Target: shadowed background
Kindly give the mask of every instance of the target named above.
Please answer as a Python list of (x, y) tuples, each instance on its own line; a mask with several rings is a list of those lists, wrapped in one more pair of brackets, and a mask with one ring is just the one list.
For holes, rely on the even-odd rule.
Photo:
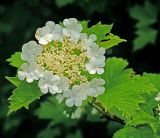
[[(99, 21), (106, 24), (114, 24), (113, 28), (111, 32), (118, 35), (122, 38), (127, 39), (128, 43), (123, 43), (106, 52), (106, 57), (116, 56), (124, 58), (128, 60), (130, 64), (129, 66), (133, 68), (137, 73), (148, 72), (160, 73), (160, 65), (159, 61), (160, 57), (160, 48), (159, 33), (160, 25), (158, 21), (160, 17), (160, 12), (158, 8), (160, 5), (160, 1), (158, 0), (147, 1), (150, 5), (148, 9), (145, 5), (146, 1), (144, 0), (111, 0), (113, 1), (105, 0), (31, 0), (33, 1), (25, 0), (1, 0), (0, 3), (0, 71), (0, 137), (5, 138), (19, 137), (28, 138), (28, 137), (32, 138), (39, 137), (43, 138), (54, 137), (53, 133), (60, 133), (59, 137), (79, 138), (82, 136), (86, 138), (93, 137), (111, 137), (115, 131), (124, 125), (109, 120), (107, 122), (92, 122), (81, 119), (75, 127), (68, 127), (66, 130), (59, 132), (59, 130), (63, 130), (63, 126), (53, 129), (52, 134), (50, 131), (42, 132), (46, 127), (50, 120), (40, 120), (30, 111), (23, 109), (6, 117), (8, 107), (7, 99), (10, 95), (14, 87), (3, 77), (8, 76), (14, 76), (16, 73), (16, 69), (8, 65), (8, 64), (5, 60), (10, 57), (10, 55), (17, 51), (20, 51), (23, 44), (31, 40), (35, 40), (34, 36), (35, 32), (38, 27), (44, 26), (45, 22), (49, 20), (52, 20), (57, 23), (65, 18), (75, 17), (79, 20), (89, 20), (89, 25), (95, 24)], [(136, 26), (137, 22), (144, 22), (144, 26)], [(70, 135), (71, 132), (74, 132), (78, 130), (74, 136)], [(146, 31), (149, 27), (150, 31), (146, 32), (143, 29), (144, 27)], [(142, 35), (136, 35), (138, 31)], [(152, 19), (154, 21), (149, 24), (149, 23)], [(34, 109), (34, 105), (30, 108)]]

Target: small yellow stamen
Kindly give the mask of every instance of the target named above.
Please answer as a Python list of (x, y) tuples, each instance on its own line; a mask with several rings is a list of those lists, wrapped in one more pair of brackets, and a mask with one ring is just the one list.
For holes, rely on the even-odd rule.
[[(82, 83), (87, 81), (87, 77), (83, 75), (81, 75), (81, 71), (85, 69), (85, 64), (87, 57), (85, 53), (86, 49), (83, 48), (81, 44), (73, 44), (73, 43), (68, 40), (70, 39), (65, 38), (61, 45), (59, 43), (55, 42), (52, 44), (55, 46), (51, 46), (50, 44), (43, 46), (43, 52), (37, 56), (37, 64), (38, 64), (42, 67), (43, 67), (47, 70), (52, 71), (55, 75), (62, 76), (67, 76), (69, 79), (70, 86), (78, 83)], [(79, 52), (77, 55), (77, 51)], [(60, 46), (62, 47), (59, 47)]]

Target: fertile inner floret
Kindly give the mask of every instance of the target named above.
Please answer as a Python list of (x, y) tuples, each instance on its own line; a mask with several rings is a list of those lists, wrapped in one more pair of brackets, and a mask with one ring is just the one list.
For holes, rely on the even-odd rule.
[(87, 57), (85, 53), (86, 49), (80, 44), (75, 44), (71, 42), (68, 38), (64, 38), (63, 42), (52, 42), (47, 45), (43, 46), (43, 50), (41, 54), (38, 55), (36, 61), (40, 66), (45, 68), (45, 69), (53, 72), (53, 74), (60, 76), (65, 76), (69, 78), (69, 83), (71, 86), (77, 84), (83, 83), (87, 81), (87, 77), (81, 73), (84, 69), (85, 71), (85, 66), (87, 59)]

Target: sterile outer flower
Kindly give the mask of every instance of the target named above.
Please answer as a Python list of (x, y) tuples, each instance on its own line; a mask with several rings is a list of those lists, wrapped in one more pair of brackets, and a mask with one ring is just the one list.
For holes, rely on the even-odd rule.
[(78, 107), (71, 115), (71, 119), (79, 119), (80, 118), (83, 111), (82, 108)]
[(103, 66), (104, 68), (104, 63), (101, 62), (103, 61), (96, 61), (94, 62), (90, 62), (86, 64), (86, 70), (91, 74), (96, 74), (94, 73), (103, 74), (104, 73), (104, 69)]
[(27, 43), (25, 43), (22, 47), (21, 59), (30, 63), (33, 62), (35, 62), (35, 60), (38, 54), (40, 54), (42, 51), (42, 46), (37, 44), (35, 41), (30, 41)]
[(34, 80), (38, 80), (43, 77), (43, 69), (38, 65), (34, 63), (29, 63), (31, 64), (25, 63), (21, 66), (22, 71), (18, 71), (18, 78), (21, 80), (27, 79), (25, 80), (29, 83), (30, 83), (34, 81)]
[(65, 103), (67, 103), (65, 104), (69, 107), (75, 106), (73, 105), (77, 106), (81, 106), (84, 99), (85, 101), (87, 98), (87, 94), (89, 86), (88, 83), (84, 83), (80, 85), (76, 85), (72, 86), (72, 89), (69, 89), (63, 93), (64, 97), (67, 98)]
[(97, 39), (96, 35), (94, 34), (89, 35), (89, 36), (85, 33), (81, 33), (81, 38), (80, 36), (81, 42), (81, 44), (87, 48), (88, 48), (92, 45), (94, 44)]
[(45, 45), (52, 41), (53, 40), (57, 40), (62, 41), (62, 27), (58, 24), (53, 23), (55, 22), (49, 21), (48, 21), (44, 27), (40, 28), (37, 29), (36, 32), (35, 36), (37, 40), (38, 40), (40, 44)]
[(59, 89), (59, 91), (63, 92), (61, 91), (67, 91), (69, 88), (69, 79), (66, 77), (61, 77), (61, 78), (58, 85)]
[(62, 28), (59, 24), (55, 24), (53, 21), (49, 21), (46, 23), (46, 27), (47, 25), (50, 29), (51, 33), (53, 37), (53, 40), (56, 41), (62, 41)]
[(105, 84), (105, 81), (103, 79), (97, 78), (95, 78), (91, 80), (90, 85), (90, 91), (88, 91), (88, 95), (94, 97), (96, 97), (104, 93), (105, 89), (103, 85)]
[(160, 101), (160, 91), (155, 98), (156, 101)]
[(89, 59), (89, 61), (86, 65), (87, 72), (88, 70), (90, 74), (94, 74), (96, 73), (100, 74), (104, 73), (104, 69), (103, 68), (105, 65), (105, 59), (104, 52), (105, 54), (105, 49), (101, 47), (100, 49), (99, 46), (96, 44), (93, 45), (89, 48), (87, 48), (87, 53), (86, 51), (87, 56)]
[(49, 92), (52, 94), (60, 93), (63, 91), (59, 90), (59, 87), (58, 86), (60, 81), (60, 77), (56, 75), (53, 75), (53, 73), (49, 71), (45, 71), (43, 75), (43, 78), (40, 79), (38, 83), (39, 89), (40, 87), (41, 92), (45, 94)]
[(101, 47), (99, 47), (95, 42), (92, 46), (87, 49), (86, 53), (89, 58), (96, 58), (100, 56), (104, 56), (105, 52), (105, 48)]
[(73, 18), (68, 18), (70, 19), (64, 19), (63, 23), (64, 25), (63, 31), (63, 35), (66, 37), (70, 37), (70, 40), (75, 43), (77, 43), (79, 41), (80, 37), (80, 33), (82, 30), (83, 29), (81, 24), (79, 23), (78, 23), (77, 19)]

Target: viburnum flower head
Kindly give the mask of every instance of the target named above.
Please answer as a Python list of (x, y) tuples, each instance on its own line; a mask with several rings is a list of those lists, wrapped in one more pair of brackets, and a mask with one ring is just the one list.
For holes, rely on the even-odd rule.
[(105, 60), (105, 49), (101, 47), (96, 43), (97, 37), (95, 34), (82, 33), (83, 28), (76, 18), (71, 18), (69, 19), (64, 19), (63, 24), (56, 24), (52, 21), (47, 22), (44, 27), (37, 29), (35, 36), (38, 41), (39, 42), (31, 41), (23, 45), (22, 49), (21, 58), (25, 62), (22, 66), (18, 73), (18, 78), (21, 80), (25, 80), (29, 83), (34, 81), (38, 81), (38, 86), (43, 94), (50, 93), (54, 95), (58, 95), (65, 100), (66, 105), (70, 107), (75, 106), (81, 106), (85, 100), (89, 97), (96, 97), (104, 93), (105, 90), (104, 85), (105, 83), (103, 79), (99, 77), (98, 78), (90, 77), (94, 74), (101, 74), (104, 72)]

